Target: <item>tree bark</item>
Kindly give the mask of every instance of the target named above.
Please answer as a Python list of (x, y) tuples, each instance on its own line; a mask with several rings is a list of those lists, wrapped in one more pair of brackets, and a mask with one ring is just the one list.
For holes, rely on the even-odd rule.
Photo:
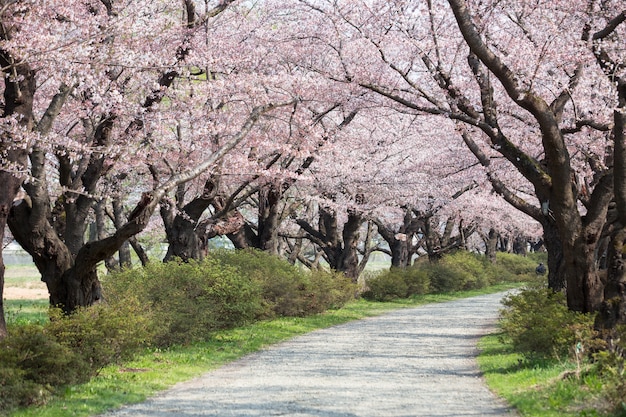
[(360, 235), (359, 230), (365, 220), (362, 214), (355, 210), (348, 209), (348, 218), (341, 231), (338, 223), (337, 214), (333, 209), (320, 207), (318, 215), (318, 230), (314, 229), (307, 221), (300, 219), (297, 220), (298, 225), (306, 232), (308, 238), (321, 249), (328, 264), (331, 269), (343, 273), (355, 283), (358, 279), (359, 273), (362, 268), (359, 261), (358, 247)]
[(495, 264), (497, 260), (496, 257), (498, 234), (494, 228), (491, 228), (488, 233), (483, 239), (485, 243), (485, 254), (490, 263)]
[[(19, 125), (27, 130), (32, 130), (34, 122), (33, 113), (33, 102), (35, 90), (35, 84), (34, 73), (27, 64), (16, 64), (13, 57), (6, 51), (0, 49), (0, 64), (2, 68), (4, 77), (4, 110), (2, 116), (4, 118), (15, 115), (19, 115)], [(7, 336), (7, 331), (4, 310), (4, 300), (5, 268), (3, 254), (3, 241), (10, 209), (24, 179), (8, 171), (8, 167), (0, 166), (0, 340)], [(18, 142), (9, 134), (3, 132), (0, 138), (0, 152), (4, 163), (15, 165), (13, 169), (24, 169), (27, 165), (27, 150), (14, 147)], [(0, 39), (8, 39), (11, 35), (6, 33), (1, 21), (2, 31)], [(12, 72), (10, 77), (5, 71)]]

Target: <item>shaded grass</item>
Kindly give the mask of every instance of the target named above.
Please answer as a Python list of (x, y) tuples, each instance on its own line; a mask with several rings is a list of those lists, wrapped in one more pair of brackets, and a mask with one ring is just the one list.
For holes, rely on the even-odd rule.
[(36, 417), (87, 416), (96, 414), (127, 404), (141, 402), (150, 396), (179, 382), (188, 380), (201, 374), (271, 345), (317, 329), (325, 328), (355, 320), (378, 315), (400, 308), (411, 307), (429, 303), (448, 301), (460, 298), (501, 291), (515, 287), (515, 284), (503, 284), (475, 291), (415, 296), (410, 299), (382, 303), (362, 300), (357, 300), (339, 309), (312, 316), (300, 318), (283, 318), (259, 322), (243, 327), (215, 333), (211, 339), (205, 342), (165, 349), (149, 349), (132, 361), (116, 366), (108, 366), (95, 378), (88, 383), (68, 388), (44, 407), (22, 409), (9, 414), (13, 417)]
[(597, 376), (587, 372), (572, 361), (542, 360), (529, 360), (514, 351), (511, 345), (503, 343), (498, 334), (492, 334), (481, 339), (479, 343), (480, 355), (478, 359), (479, 365), (490, 388), (526, 417), (549, 417), (590, 416), (603, 417), (623, 415), (611, 413), (602, 397), (603, 393), (603, 384)]

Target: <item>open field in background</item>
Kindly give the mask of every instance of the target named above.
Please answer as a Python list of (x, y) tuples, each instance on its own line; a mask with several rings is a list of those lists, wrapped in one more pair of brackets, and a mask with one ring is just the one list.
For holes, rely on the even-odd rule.
[(40, 299), (46, 299), (48, 296), (46, 286), (42, 281), (39, 273), (35, 266), (31, 265), (7, 265), (5, 272), (5, 282), (3, 298), (7, 300)]

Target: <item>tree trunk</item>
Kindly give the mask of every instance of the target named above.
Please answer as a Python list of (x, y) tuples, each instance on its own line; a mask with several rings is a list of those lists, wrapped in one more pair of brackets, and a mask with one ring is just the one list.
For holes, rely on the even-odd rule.
[(527, 254), (527, 241), (524, 237), (520, 236), (516, 236), (513, 243), (513, 253), (519, 255), (526, 256)]
[(354, 211), (350, 210), (347, 221), (343, 228), (342, 235), (343, 244), (339, 244), (336, 248), (337, 252), (337, 264), (334, 269), (343, 273), (354, 282), (357, 282), (360, 270), (359, 267), (358, 248), (359, 238), (359, 230), (364, 221), (362, 216)]
[(616, 232), (612, 236), (611, 243), (608, 250), (608, 258), (611, 262), (607, 273), (607, 281), (604, 291), (604, 299), (599, 311), (596, 321), (596, 328), (605, 332), (604, 337), (610, 337), (610, 332), (617, 324), (626, 324), (626, 229), (620, 226), (616, 228)]
[(552, 221), (545, 221), (543, 224), (543, 242), (547, 250), (548, 276), (548, 287), (556, 292), (564, 290), (566, 286), (566, 282), (565, 275), (561, 268), (563, 263), (563, 251), (561, 241), (555, 225)]
[(491, 228), (488, 233), (488, 234), (484, 240), (485, 242), (485, 254), (490, 263), (495, 264), (497, 260), (496, 257), (498, 238), (498, 234), (494, 228)]
[[(89, 241), (95, 241), (102, 238), (106, 236), (105, 229), (106, 220), (105, 205), (105, 200), (101, 200), (96, 203), (94, 207), (95, 215), (95, 223), (92, 223), (90, 231)], [(109, 257), (103, 261), (108, 272), (112, 272), (118, 270), (118, 265), (113, 257)]]
[[(617, 84), (618, 100), (618, 105), (613, 113), (614, 124), (613, 129), (614, 153), (614, 189), (618, 221), (617, 221), (607, 253), (608, 268), (604, 298), (597, 321), (601, 328), (608, 329), (614, 329), (617, 324), (626, 324), (626, 78), (622, 76), (612, 79)], [(598, 57), (605, 55), (598, 51)], [(610, 64), (604, 60), (601, 65)], [(604, 70), (609, 76), (618, 74), (612, 74)]]
[(378, 228), (378, 233), (387, 243), (390, 249), (391, 257), (391, 268), (405, 268), (410, 266), (413, 253), (413, 246), (412, 242), (415, 234), (419, 229), (417, 220), (413, 216), (413, 210), (409, 207), (405, 207), (405, 213), (403, 223), (396, 232), (385, 225), (382, 221), (375, 219), (374, 221)]
[[(4, 84), (4, 110), (2, 116), (4, 118), (17, 115), (19, 125), (26, 130), (31, 131), (34, 123), (33, 112), (33, 102), (35, 90), (35, 80), (34, 73), (27, 64), (16, 64), (14, 58), (5, 51), (0, 49), (0, 64), (3, 68)], [(5, 277), (5, 268), (3, 256), (3, 240), (10, 210), (23, 179), (17, 177), (0, 165), (0, 310), (0, 339), (4, 338), (7, 334), (3, 300)], [(27, 154), (25, 149), (16, 149), (14, 139), (10, 133), (3, 132), (0, 137), (0, 154), (4, 163), (14, 163), (17, 168), (27, 166)], [(2, 35), (3, 40), (9, 35), (3, 26)], [(5, 70), (14, 72), (9, 77)]]
[(404, 235), (398, 239), (394, 239), (390, 246), (391, 254), (391, 266), (394, 268), (399, 268), (403, 269), (410, 266), (410, 251), (411, 243), (406, 235)]
[(257, 235), (258, 237), (258, 248), (273, 254), (278, 254), (278, 228), (280, 224), (280, 203), (282, 196), (281, 183), (277, 184), (270, 184), (260, 188), (258, 195), (259, 202), (258, 227)]
[(167, 222), (166, 233), (167, 239), (169, 244), (167, 253), (164, 259), (165, 262), (170, 261), (175, 258), (185, 261), (192, 259), (200, 260), (204, 258), (205, 254), (206, 243), (204, 237), (199, 232), (198, 224), (203, 213), (208, 209), (216, 195), (217, 185), (212, 176), (205, 183), (203, 193), (193, 199), (188, 203), (181, 207), (184, 196), (184, 188), (180, 186), (177, 193), (178, 207), (174, 207), (170, 202), (169, 212), (164, 216), (163, 206), (161, 211), (164, 222)]
[[(125, 241), (119, 249), (118, 254), (119, 259), (118, 260), (120, 269), (129, 268), (132, 264), (130, 246), (129, 242)], [(123, 204), (119, 198), (115, 198), (112, 203), (113, 207), (114, 224), (117, 229), (123, 226), (125, 222), (125, 217), (123, 211)]]
[(306, 220), (297, 220), (298, 225), (307, 233), (309, 239), (322, 250), (323, 254), (331, 269), (341, 272), (355, 282), (358, 280), (359, 273), (363, 265), (360, 264), (358, 254), (359, 230), (364, 221), (362, 214), (352, 209), (348, 209), (348, 219), (340, 232), (336, 211), (332, 209), (320, 207), (318, 215), (318, 230), (315, 230)]

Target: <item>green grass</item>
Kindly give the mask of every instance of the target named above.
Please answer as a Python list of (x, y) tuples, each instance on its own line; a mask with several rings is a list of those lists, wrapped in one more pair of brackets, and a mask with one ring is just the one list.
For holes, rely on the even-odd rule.
[(284, 318), (260, 322), (236, 329), (216, 333), (211, 340), (206, 342), (160, 350), (148, 350), (134, 360), (123, 365), (106, 367), (98, 376), (88, 383), (67, 388), (63, 393), (43, 407), (22, 409), (12, 413), (10, 417), (46, 417), (89, 416), (126, 404), (140, 402), (150, 396), (179, 382), (187, 380), (265, 347), (317, 329), (325, 328), (347, 322), (381, 314), (395, 309), (416, 306), (429, 303), (448, 301), (460, 298), (500, 291), (512, 288), (511, 283), (469, 292), (420, 296), (409, 299), (383, 303), (360, 300), (351, 303), (341, 309), (303, 318)]
[(603, 385), (596, 375), (579, 368), (574, 361), (559, 361), (555, 360), (531, 361), (514, 352), (511, 346), (502, 342), (496, 333), (482, 338), (479, 344), (481, 352), (478, 361), (489, 387), (500, 396), (504, 398), (525, 417), (592, 417), (590, 416), (603, 417), (626, 415), (611, 413), (602, 397)]
[(15, 325), (19, 325), (29, 323), (44, 323), (48, 318), (47, 312), (49, 305), (49, 300), (41, 299), (39, 300), (4, 300), (4, 304), (5, 316), (8, 326)]
[(7, 265), (5, 272), (5, 286), (26, 287), (30, 286), (34, 283), (40, 282), (40, 275), (37, 269), (34, 265)]

